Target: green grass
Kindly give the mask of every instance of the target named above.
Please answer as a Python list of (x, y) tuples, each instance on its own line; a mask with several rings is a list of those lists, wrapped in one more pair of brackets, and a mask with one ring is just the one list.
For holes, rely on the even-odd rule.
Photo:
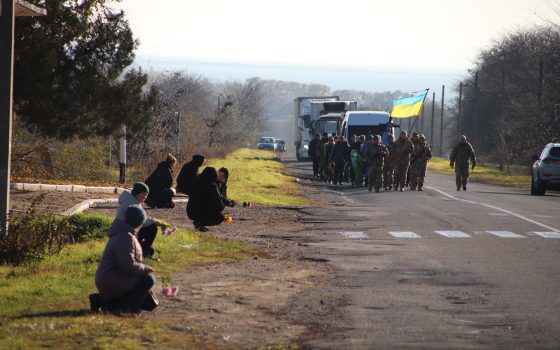
[(295, 179), (287, 174), (284, 166), (279, 160), (274, 152), (270, 151), (262, 151), (250, 149), (240, 149), (223, 159), (212, 159), (206, 164), (217, 168), (224, 167), (228, 168), (230, 175), (228, 182), (228, 196), (240, 203), (247, 201), (263, 205), (289, 206), (300, 205), (306, 205), (310, 202), (300, 194), (301, 192)]
[[(21, 266), (0, 266), (0, 349), (27, 349), (51, 346), (57, 348), (134, 349), (146, 346), (165, 347), (182, 347), (187, 344), (211, 348), (215, 345), (204, 345), (196, 335), (183, 332), (172, 332), (166, 322), (144, 321), (140, 318), (118, 318), (108, 315), (92, 315), (87, 312), (89, 306), (87, 295), (95, 291), (94, 278), (95, 271), (106, 240), (96, 240), (67, 246), (57, 255), (48, 256), (40, 261)], [(210, 235), (181, 229), (171, 236), (158, 236), (155, 246), (161, 253), (164, 262), (146, 261), (157, 270), (158, 283), (155, 288), (156, 294), (167, 283), (172, 283), (170, 277), (173, 272), (202, 263), (230, 262), (265, 254), (243, 243), (215, 238)]]
[[(470, 179), (476, 181), (483, 183), (528, 189), (530, 184), (530, 175), (520, 175), (498, 170), (494, 168), (483, 166), (477, 166), (474, 170), (470, 172)], [(439, 173), (450, 174), (454, 174), (454, 170), (449, 165), (449, 160), (445, 158), (433, 157), (428, 166), (428, 170)]]

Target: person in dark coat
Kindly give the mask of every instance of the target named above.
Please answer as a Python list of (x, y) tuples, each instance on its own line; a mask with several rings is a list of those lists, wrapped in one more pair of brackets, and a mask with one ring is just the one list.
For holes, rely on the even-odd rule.
[(177, 177), (177, 181), (176, 192), (190, 195), (190, 192), (196, 181), (198, 174), (199, 169), (205, 161), (205, 157), (201, 155), (193, 155), (192, 160), (183, 165)]
[(145, 201), (148, 206), (152, 208), (173, 208), (175, 205), (172, 199), (176, 192), (172, 189), (173, 181), (173, 169), (176, 163), (176, 159), (170, 154), (168, 154), (165, 160), (157, 165), (158, 166), (150, 176), (146, 179), (145, 184), (149, 187), (150, 191)]
[(198, 177), (196, 185), (192, 190), (187, 206), (187, 216), (191, 219), (196, 230), (204, 232), (209, 230), (205, 226), (212, 226), (221, 224), (226, 219), (222, 212), (225, 207), (218, 186), (218, 174), (215, 168), (211, 167), (206, 167)]
[(346, 163), (349, 159), (351, 149), (344, 137), (340, 136), (338, 141), (335, 145), (332, 151), (330, 158), (335, 164), (333, 184), (336, 185), (342, 185), (343, 179), (344, 168)]
[(222, 201), (224, 205), (230, 207), (234, 207), (237, 203), (233, 200), (228, 198), (227, 195), (227, 183), (229, 176), (229, 170), (223, 167), (218, 170), (218, 187), (221, 195)]

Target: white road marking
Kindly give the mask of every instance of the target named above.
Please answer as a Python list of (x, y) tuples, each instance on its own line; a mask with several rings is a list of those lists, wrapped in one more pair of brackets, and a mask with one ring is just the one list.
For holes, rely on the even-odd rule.
[(413, 232), (407, 231), (404, 231), (400, 232), (387, 232), (391, 235), (396, 238), (420, 238), (422, 237)]
[(436, 232), (436, 233), (449, 238), (471, 238), (471, 236), (461, 231), (433, 231)]
[(507, 214), (509, 214), (526, 221), (555, 232), (560, 232), (560, 230), (556, 228), (547, 225), (531, 219), (521, 215), (515, 213), (508, 210), (484, 203), (473, 201), (455, 197), (445, 192), (433, 187), (425, 187), (435, 191), (451, 199), (464, 202), (483, 206), (497, 210)]
[(346, 197), (343, 193), (335, 190), (333, 190), (334, 193), (342, 197), (342, 199), (343, 199), (350, 203), (354, 203), (354, 200), (351, 199)]
[(542, 218), (553, 218), (553, 216), (549, 215), (533, 215), (531, 216)]
[(501, 238), (527, 238), (509, 231), (485, 231), (488, 233)]
[(507, 216), (510, 214), (502, 213), (488, 213), (488, 215), (493, 216)]
[(540, 236), (544, 238), (560, 238), (560, 232), (534, 232), (535, 234)]
[(352, 232), (339, 232), (339, 234), (347, 238), (367, 238), (367, 235), (363, 232), (354, 232), (350, 231)]

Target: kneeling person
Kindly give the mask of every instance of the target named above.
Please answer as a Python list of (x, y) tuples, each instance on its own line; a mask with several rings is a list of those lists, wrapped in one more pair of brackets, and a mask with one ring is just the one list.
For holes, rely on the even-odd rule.
[(105, 310), (116, 313), (140, 313), (143, 305), (156, 281), (153, 268), (142, 263), (142, 249), (136, 237), (136, 233), (147, 218), (144, 211), (139, 205), (130, 205), (125, 212), (125, 221), (115, 220), (109, 231), (109, 238), (98, 266), (95, 278), (95, 283), (99, 293), (90, 295), (91, 311)]
[(187, 215), (193, 222), (195, 229), (202, 231), (208, 231), (207, 226), (212, 226), (221, 224), (226, 219), (222, 212), (225, 207), (218, 186), (218, 174), (215, 168), (211, 167), (206, 167), (199, 176), (197, 181), (197, 185), (192, 191), (187, 206)]

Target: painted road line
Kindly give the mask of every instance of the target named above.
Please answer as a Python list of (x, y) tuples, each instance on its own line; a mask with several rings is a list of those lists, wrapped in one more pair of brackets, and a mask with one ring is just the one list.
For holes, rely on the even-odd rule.
[(453, 200), (474, 204), (486, 207), (508, 214), (512, 215), (518, 218), (555, 232), (560, 232), (560, 230), (556, 228), (547, 225), (531, 219), (508, 210), (491, 205), (484, 203), (468, 200), (456, 197), (436, 188), (427, 186), (426, 188), (437, 192)]
[(488, 215), (493, 216), (509, 216), (509, 214), (503, 213), (488, 213)]
[(413, 232), (407, 231), (401, 231), (397, 232), (391, 231), (393, 232), (388, 232), (390, 235), (396, 238), (420, 238), (422, 237)]
[(553, 216), (549, 215), (533, 215), (531, 216), (542, 218), (553, 218)]
[(341, 232), (337, 233), (347, 238), (367, 238), (368, 236), (363, 232), (357, 232), (351, 231), (349, 232)]
[(471, 238), (471, 236), (461, 231), (433, 231), (436, 232), (436, 233), (449, 238)]
[(509, 231), (485, 231), (488, 233), (495, 236), (502, 238), (526, 238), (525, 236), (519, 235)]
[(544, 238), (556, 238), (556, 239), (560, 238), (560, 232), (534, 232), (535, 234)]

